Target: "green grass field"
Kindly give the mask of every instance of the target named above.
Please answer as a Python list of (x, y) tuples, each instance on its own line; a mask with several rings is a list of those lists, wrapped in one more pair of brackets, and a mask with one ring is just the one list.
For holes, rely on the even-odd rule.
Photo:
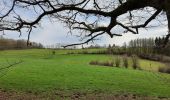
[[(79, 54), (69, 55), (65, 54), (70, 50), (57, 50), (55, 56), (48, 57), (50, 50), (44, 50), (32, 49), (30, 50), (16, 50), (0, 51), (0, 66), (2, 67), (12, 62), (22, 59), (24, 62), (16, 66), (11, 67), (9, 70), (4, 70), (0, 71), (0, 88), (7, 91), (31, 92), (39, 92), (37, 93), (45, 92), (49, 93), (52, 91), (61, 91), (66, 93), (77, 92), (88, 93), (119, 94), (125, 93), (126, 94), (135, 94), (144, 96), (163, 97), (170, 97), (170, 75), (156, 72), (159, 66), (164, 66), (164, 64), (157, 62), (144, 60), (140, 60), (140, 64), (143, 69), (146, 69), (146, 71), (138, 70), (128, 69), (123, 68), (109, 67), (89, 65), (89, 62), (93, 60), (106, 61), (110, 59), (115, 56), (103, 55), (93, 55), (85, 54), (87, 55)], [(147, 71), (152, 69), (154, 71)], [(3, 77), (2, 74), (6, 74)]]

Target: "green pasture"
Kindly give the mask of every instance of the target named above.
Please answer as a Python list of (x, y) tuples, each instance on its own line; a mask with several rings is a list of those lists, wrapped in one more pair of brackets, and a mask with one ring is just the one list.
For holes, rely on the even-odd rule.
[[(111, 59), (116, 56), (110, 55), (101, 55), (79, 54), (66, 54), (71, 50), (56, 50), (56, 55), (51, 55), (51, 50), (35, 49), (31, 49), (29, 50), (16, 50), (0, 51), (0, 68), (8, 65), (11, 63), (22, 60), (24, 62), (8, 69), (2, 70), (0, 72), (0, 88), (7, 91), (32, 92), (47, 92), (56, 91), (71, 92), (100, 93), (109, 94), (111, 93), (116, 94), (127, 93), (147, 96), (166, 97), (170, 97), (170, 75), (166, 74), (158, 73), (156, 69), (165, 65), (163, 63), (145, 60), (140, 60), (140, 65), (143, 70), (134, 70), (130, 68), (126, 69), (122, 66), (121, 68), (100, 66), (94, 65), (89, 65), (89, 62), (93, 60), (106, 61)], [(81, 50), (74, 51), (73, 49), (72, 51), (77, 52)]]

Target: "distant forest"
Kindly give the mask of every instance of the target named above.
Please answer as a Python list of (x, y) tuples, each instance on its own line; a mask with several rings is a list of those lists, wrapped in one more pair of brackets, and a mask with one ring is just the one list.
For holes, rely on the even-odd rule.
[(0, 38), (0, 50), (4, 50), (15, 49), (22, 49), (37, 48), (43, 48), (43, 45), (40, 43), (33, 42), (29, 42), (29, 46), (27, 45), (27, 41), (22, 39), (23, 40), (17, 40), (5, 38), (2, 36)]
[(158, 37), (154, 38), (146, 38), (131, 40), (130, 42), (122, 44), (124, 45), (122, 46), (116, 46), (115, 44), (111, 44), (107, 46), (93, 45), (92, 45), (86, 48), (107, 48), (107, 51), (106, 51), (102, 53), (117, 54), (126, 54), (131, 55), (135, 54), (139, 56), (157, 55), (163, 55), (170, 56), (170, 40), (164, 48), (164, 45), (165, 37)]
[(170, 43), (169, 41), (165, 47), (163, 47), (164, 45), (165, 37), (157, 37), (157, 38), (141, 39), (131, 40), (128, 44), (127, 46), (125, 43), (123, 47), (122, 47), (125, 52), (132, 54), (134, 53), (140, 55), (156, 54), (166, 55), (170, 56)]
[(155, 38), (150, 38), (138, 39), (132, 40), (128, 43), (124, 43), (124, 45), (120, 47), (118, 46), (113, 45), (111, 46), (110, 44), (107, 50), (107, 53), (114, 54), (126, 54), (130, 56), (131, 55), (137, 55), (142, 58), (144, 59), (148, 59), (157, 61), (161, 61), (168, 62), (170, 61), (169, 57), (165, 57), (168, 56), (170, 56), (170, 41), (167, 43), (165, 47), (164, 48), (164, 43), (165, 37), (156, 37), (158, 38), (153, 39)]

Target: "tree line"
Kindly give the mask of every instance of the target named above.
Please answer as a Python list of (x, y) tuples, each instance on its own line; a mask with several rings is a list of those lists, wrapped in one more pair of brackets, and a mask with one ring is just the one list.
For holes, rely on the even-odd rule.
[(37, 48), (43, 48), (43, 45), (40, 43), (33, 42), (29, 42), (29, 46), (27, 45), (27, 41), (23, 39), (17, 40), (5, 38), (2, 36), (0, 38), (0, 50), (4, 50), (15, 49), (22, 49)]
[(165, 37), (157, 37), (155, 38), (147, 38), (131, 40), (129, 43), (124, 43), (124, 45), (120, 47), (121, 46), (117, 46), (113, 44), (112, 47), (110, 44), (107, 49), (107, 53), (112, 54), (116, 54), (121, 55), (126, 54), (130, 56), (135, 54), (136, 55), (137, 55), (142, 58), (147, 59), (159, 61), (163, 61), (165, 62), (170, 61), (170, 59), (166, 57), (170, 56), (170, 41), (166, 43), (168, 44), (164, 47), (164, 43)]
[(153, 54), (153, 55), (155, 54), (166, 55), (170, 56), (170, 42), (168, 42), (166, 46), (164, 48), (162, 47), (164, 44), (165, 37), (157, 37), (154, 39), (155, 38), (150, 38), (138, 39), (132, 40), (128, 43), (127, 47), (125, 43), (124, 46), (121, 48), (125, 48), (124, 49), (127, 53), (141, 55), (146, 55)]

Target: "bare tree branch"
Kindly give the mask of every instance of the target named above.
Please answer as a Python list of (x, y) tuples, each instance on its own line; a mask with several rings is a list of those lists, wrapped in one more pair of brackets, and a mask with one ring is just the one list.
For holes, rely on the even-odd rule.
[[(62, 22), (66, 24), (70, 30), (70, 32), (75, 29), (78, 30), (82, 30), (82, 33), (79, 34), (86, 37), (84, 38), (89, 39), (84, 42), (85, 43), (87, 43), (95, 38), (100, 35), (104, 34), (108, 34), (111, 38), (114, 36), (121, 36), (121, 34), (114, 34), (110, 31), (117, 25), (118, 25), (130, 32), (134, 34), (139, 34), (138, 29), (140, 28), (144, 28), (156, 18), (162, 11), (166, 13), (168, 21), (168, 28), (170, 31), (169, 19), (170, 11), (169, 4), (170, 6), (170, 1), (166, 0), (120, 0), (110, 1), (107, 5), (105, 1), (95, 0), (63, 0), (65, 1), (59, 0), (11, 0), (13, 1), (10, 7), (5, 11), (0, 9), (1, 13), (0, 20), (0, 31), (5, 31), (5, 30), (22, 32), (20, 31), (23, 29), (28, 29), (28, 44), (29, 42), (30, 36), (32, 29), (36, 27), (41, 23), (42, 19), (46, 17), (47, 16), (53, 19), (57, 19)], [(154, 8), (155, 12), (155, 13), (151, 15), (151, 17), (144, 22), (141, 22), (145, 24), (137, 24), (133, 25), (133, 23), (143, 21), (139, 18), (146, 18), (146, 16), (139, 16), (141, 15), (136, 16), (131, 12), (136, 11), (149, 7), (150, 7)], [(20, 9), (27, 10), (29, 13), (29, 11), (37, 14), (38, 15), (31, 20), (28, 20), (23, 17), (22, 13), (18, 13), (16, 12)], [(131, 24), (131, 26), (127, 25), (122, 22), (117, 20), (120, 16), (125, 14), (129, 14), (129, 19), (127, 18)], [(109, 19), (108, 25), (101, 25), (100, 21), (102, 18), (107, 19)], [(96, 19), (92, 22), (88, 22), (87, 18), (94, 18), (96, 17), (99, 19)], [(137, 21), (133, 21), (135, 17), (139, 17)], [(167, 36), (167, 40), (170, 38), (169, 33)], [(149, 10), (147, 11), (151, 12), (153, 11)], [(79, 43), (79, 44), (83, 44), (84, 43)], [(91, 37), (91, 39), (87, 38)], [(135, 31), (133, 29), (134, 27)]]

